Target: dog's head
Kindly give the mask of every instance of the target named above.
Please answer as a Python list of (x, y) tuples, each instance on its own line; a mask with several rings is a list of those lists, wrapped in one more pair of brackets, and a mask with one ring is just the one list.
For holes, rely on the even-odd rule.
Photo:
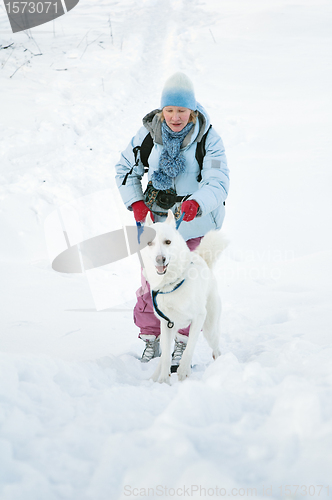
[(153, 224), (154, 234), (154, 238), (147, 242), (147, 246), (141, 252), (145, 268), (144, 273), (146, 277), (153, 289), (163, 284), (172, 283), (181, 276), (188, 265), (188, 260), (190, 263), (190, 252), (184, 239), (176, 229), (175, 217), (170, 209), (164, 223), (153, 223), (148, 214), (146, 221), (147, 227)]
[(165, 223), (155, 223), (154, 225), (148, 212), (145, 225), (152, 226), (155, 231), (155, 237), (148, 242), (145, 251), (145, 253), (153, 264), (155, 268), (156, 273), (161, 276), (167, 273), (168, 266), (172, 257), (172, 250), (174, 250), (174, 239), (177, 235), (176, 230), (175, 218), (171, 210), (169, 210)]

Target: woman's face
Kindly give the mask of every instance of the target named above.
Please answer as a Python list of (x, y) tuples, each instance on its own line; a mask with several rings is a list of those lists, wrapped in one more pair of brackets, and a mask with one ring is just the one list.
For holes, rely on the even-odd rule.
[(185, 127), (189, 121), (191, 110), (187, 108), (174, 106), (165, 106), (162, 111), (163, 115), (168, 126), (172, 131), (177, 132), (181, 131)]

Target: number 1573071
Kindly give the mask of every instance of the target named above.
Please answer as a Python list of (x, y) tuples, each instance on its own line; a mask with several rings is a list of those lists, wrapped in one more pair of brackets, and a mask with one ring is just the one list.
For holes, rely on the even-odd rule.
[(324, 496), (326, 495), (329, 496), (329, 486), (319, 485), (287, 485), (278, 487), (280, 496), (304, 496), (317, 497), (321, 495)]
[(5, 3), (8, 14), (22, 14), (26, 13), (33, 14), (47, 14), (51, 7), (51, 11), (57, 13), (57, 6), (58, 8), (57, 2), (53, 3), (54, 2), (44, 2), (22, 1), (16, 1), (9, 3)]

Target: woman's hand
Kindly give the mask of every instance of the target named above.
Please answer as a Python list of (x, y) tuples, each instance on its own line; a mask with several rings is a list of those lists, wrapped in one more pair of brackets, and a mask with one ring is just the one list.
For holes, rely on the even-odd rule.
[(183, 220), (188, 222), (189, 221), (193, 220), (196, 216), (199, 208), (199, 204), (194, 200), (187, 200), (182, 203), (181, 209), (182, 210), (180, 211), (185, 213)]
[(134, 213), (134, 217), (137, 223), (138, 222), (144, 222), (146, 218), (148, 212), (150, 211), (150, 215), (153, 222), (155, 220), (154, 219), (153, 215), (150, 210), (145, 204), (142, 200), (136, 202), (131, 205), (132, 208)]

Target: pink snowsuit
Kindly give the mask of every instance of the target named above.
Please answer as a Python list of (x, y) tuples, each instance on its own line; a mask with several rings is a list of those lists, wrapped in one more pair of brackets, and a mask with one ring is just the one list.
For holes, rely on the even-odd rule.
[[(142, 274), (141, 280), (143, 285), (136, 291), (137, 298), (137, 302), (134, 309), (134, 322), (140, 329), (139, 337), (142, 338), (143, 335), (146, 340), (146, 336), (151, 335), (157, 338), (160, 334), (160, 320), (155, 316), (154, 311), (149, 283), (147, 282)], [(198, 237), (187, 240), (187, 246), (192, 251), (196, 249), (200, 242), (202, 237)], [(189, 330), (190, 324), (187, 328), (178, 330), (180, 334), (187, 336), (189, 335)]]

